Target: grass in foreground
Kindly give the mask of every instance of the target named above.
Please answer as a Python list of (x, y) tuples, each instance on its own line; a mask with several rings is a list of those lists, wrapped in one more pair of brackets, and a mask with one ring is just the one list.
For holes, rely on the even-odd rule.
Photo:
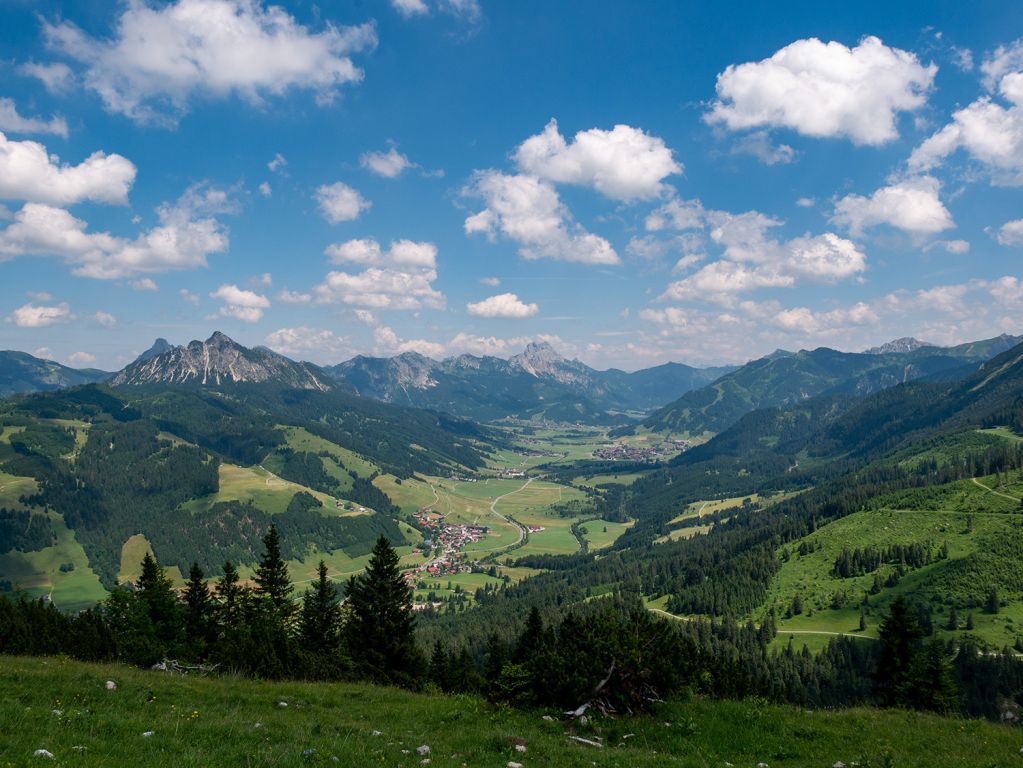
[[(503, 766), (513, 760), (528, 766), (586, 767), (593, 766), (752, 766), (762, 761), (772, 766), (824, 767), (839, 761), (862, 766), (1021, 766), (1021, 731), (1004, 726), (903, 712), (862, 709), (814, 713), (755, 702), (714, 702), (702, 700), (664, 706), (652, 717), (599, 720), (584, 728), (541, 719), (541, 712), (517, 712), (491, 706), (477, 698), (413, 694), (394, 689), (354, 684), (265, 683), (231, 678), (184, 678), (119, 666), (82, 664), (63, 659), (0, 658), (0, 766), (43, 765), (105, 766), (122, 765), (185, 768), (216, 766), (417, 766), (423, 758), (416, 748), (429, 745), (431, 766)], [(571, 735), (603, 740), (603, 749), (571, 742)], [(54, 761), (31, 757), (37, 748), (51, 751)], [(516, 739), (528, 747), (525, 755), (515, 752)], [(103, 686), (108, 678), (118, 684), (113, 692)]]

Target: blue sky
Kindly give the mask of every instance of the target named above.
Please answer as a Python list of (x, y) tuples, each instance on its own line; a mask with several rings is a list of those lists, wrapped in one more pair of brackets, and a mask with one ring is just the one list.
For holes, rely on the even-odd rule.
[(563, 353), (599, 367), (640, 368), (670, 360), (699, 364), (743, 361), (782, 348), (829, 346), (855, 351), (906, 334), (941, 344), (1023, 331), (1023, 18), (1016, 3), (781, 3), (489, 3), (484, 0), (375, 0), (268, 5), (257, 0), (188, 0), (111, 3), (8, 0), (0, 9), (0, 345), (83, 367), (120, 368), (160, 335), (178, 344), (222, 330), (247, 345), (264, 344), (294, 357), (332, 364), (356, 354), (515, 354), (530, 339), (547, 338)]

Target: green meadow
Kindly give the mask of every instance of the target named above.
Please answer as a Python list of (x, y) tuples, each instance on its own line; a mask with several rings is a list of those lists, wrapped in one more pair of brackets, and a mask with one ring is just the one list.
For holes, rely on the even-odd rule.
[[(10, 657), (0, 667), (0, 719), (5, 731), (0, 743), (0, 765), (137, 766), (141, 768), (206, 768), (213, 766), (405, 766), (431, 765), (446, 768), (504, 766), (513, 761), (531, 768), (643, 768), (771, 765), (787, 768), (822, 768), (840, 761), (847, 765), (944, 768), (1019, 765), (1020, 736), (1018, 730), (985, 722), (865, 708), (812, 712), (799, 708), (768, 705), (761, 701), (714, 701), (700, 698), (658, 705), (651, 716), (591, 719), (586, 725), (564, 721), (556, 711), (545, 721), (537, 711), (518, 711), (492, 705), (476, 697), (431, 695), (372, 685), (253, 681), (231, 677), (207, 678), (138, 670), (123, 666), (84, 664), (63, 659)], [(52, 762), (32, 756), (39, 748), (52, 753)], [(573, 736), (604, 745), (597, 747), (574, 741)], [(116, 690), (105, 690), (107, 679), (116, 682)]]

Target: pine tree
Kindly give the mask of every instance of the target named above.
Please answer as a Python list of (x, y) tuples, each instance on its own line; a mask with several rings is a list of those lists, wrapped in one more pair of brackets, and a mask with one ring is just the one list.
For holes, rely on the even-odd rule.
[(881, 703), (887, 706), (898, 706), (906, 703), (904, 697), (910, 678), (913, 661), (923, 634), (914, 612), (904, 597), (899, 596), (892, 603), (888, 614), (880, 624), (879, 631), (880, 650), (874, 674), (875, 688)]
[(902, 694), (903, 700), (915, 708), (944, 713), (950, 712), (958, 706), (958, 691), (952, 673), (952, 664), (945, 652), (944, 644), (938, 638), (934, 638), (915, 657), (907, 684)]
[(226, 561), (223, 566), (223, 575), (216, 586), (216, 592), (220, 602), (221, 623), (227, 628), (233, 629), (238, 627), (240, 623), (244, 591), (239, 582), (238, 571), (231, 561)]
[(975, 627), (974, 615), (971, 611), (967, 616), (965, 627), (966, 631), (973, 631)]
[(137, 594), (146, 606), (156, 637), (165, 645), (165, 652), (169, 651), (178, 638), (180, 629), (178, 605), (170, 581), (163, 570), (148, 551), (142, 562), (142, 572), (137, 583)]
[(991, 614), (998, 614), (1000, 607), (1000, 603), (997, 588), (992, 587), (987, 596), (985, 603), (985, 612)]
[(375, 544), (366, 572), (359, 576), (353, 576), (348, 583), (347, 595), (351, 613), (345, 628), (345, 638), (349, 654), (358, 673), (379, 681), (407, 685), (413, 684), (421, 672), (422, 660), (413, 634), (412, 590), (399, 570), (399, 557), (386, 538), (382, 534)]
[(279, 536), (276, 526), (272, 525), (263, 540), (265, 551), (255, 572), (254, 579), (257, 585), (256, 594), (264, 603), (270, 615), (271, 620), (283, 629), (287, 629), (295, 609), (291, 599), (293, 588), (287, 566), (281, 553)]
[(184, 595), (186, 607), (185, 624), (185, 638), (193, 653), (199, 657), (203, 657), (208, 646), (212, 642), (214, 634), (213, 607), (210, 591), (205, 581), (203, 572), (197, 562), (192, 563)]
[(337, 653), (339, 643), (340, 611), (336, 587), (329, 581), (327, 565), (321, 560), (318, 567), (318, 578), (315, 586), (307, 591), (303, 597), (302, 607), (299, 622), (299, 635), (303, 649), (319, 654)]
[(525, 627), (518, 640), (513, 659), (517, 663), (521, 663), (531, 658), (542, 642), (544, 630), (543, 620), (537, 607), (533, 606), (528, 615)]
[(958, 615), (955, 606), (950, 607), (946, 629), (950, 631), (954, 631), (958, 629)]

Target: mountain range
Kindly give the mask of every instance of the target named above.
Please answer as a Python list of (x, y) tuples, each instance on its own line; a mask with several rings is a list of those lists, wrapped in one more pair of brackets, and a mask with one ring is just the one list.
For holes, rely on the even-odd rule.
[(484, 421), (510, 416), (521, 418), (543, 417), (553, 420), (611, 424), (623, 422), (621, 413), (649, 411), (694, 388), (701, 387), (736, 369), (727, 367), (701, 369), (674, 362), (630, 373), (614, 369), (598, 371), (579, 361), (565, 359), (548, 342), (530, 343), (522, 353), (507, 360), (490, 356), (462, 355), (439, 362), (411, 351), (391, 358), (358, 357), (324, 370), (352, 387), (356, 393), (380, 400), (446, 411)]
[(162, 339), (119, 372), (112, 374), (92, 369), (78, 370), (20, 352), (0, 352), (0, 395), (40, 391), (104, 381), (114, 386), (178, 385), (215, 388), (233, 385), (271, 383), (283, 388), (322, 391), (338, 390), (387, 403), (439, 411), (482, 422), (511, 418), (619, 426), (621, 435), (634, 429), (635, 420), (647, 414), (639, 427), (653, 432), (692, 436), (724, 431), (745, 414), (762, 407), (782, 406), (827, 393), (869, 394), (900, 383), (921, 379), (961, 379), (979, 364), (1023, 339), (1006, 335), (950, 347), (940, 347), (910, 338), (899, 339), (857, 354), (822, 348), (793, 352), (781, 350), (741, 366), (698, 368), (675, 362), (633, 372), (594, 369), (579, 361), (564, 358), (547, 342), (529, 343), (523, 352), (508, 359), (465, 354), (439, 361), (411, 351), (392, 357), (359, 356), (336, 365), (323, 367), (293, 360), (264, 347), (246, 348), (218, 331), (205, 340), (176, 346)]
[(1023, 341), (1023, 337), (1002, 336), (945, 348), (923, 344), (911, 339), (901, 339), (863, 353), (846, 353), (827, 348), (789, 352), (782, 350), (749, 363), (702, 388), (693, 390), (653, 413), (641, 423), (641, 427), (656, 432), (693, 436), (723, 432), (745, 414), (766, 407), (790, 405), (815, 396), (831, 393), (870, 394), (898, 384), (921, 379), (955, 379), (968, 375), (980, 364)]

